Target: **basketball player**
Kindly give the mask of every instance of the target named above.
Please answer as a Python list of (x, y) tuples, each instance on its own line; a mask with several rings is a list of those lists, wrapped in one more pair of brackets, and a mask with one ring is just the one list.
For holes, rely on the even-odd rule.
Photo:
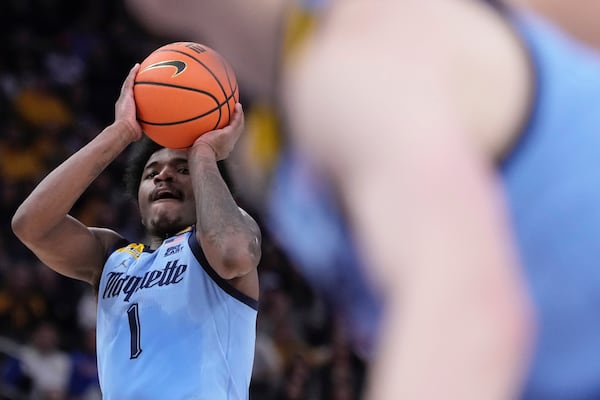
[[(294, 146), (338, 195), (374, 286), (385, 296), (385, 312), (371, 377), (370, 399), (465, 399), (600, 399), (600, 281), (599, 276), (600, 182), (600, 111), (600, 59), (588, 48), (566, 36), (538, 16), (488, 0), (380, 1), (306, 1), (302, 10), (318, 10), (318, 17), (307, 24), (309, 33), (281, 69), (279, 105), (283, 106)], [(161, 8), (144, 3), (139, 15), (159, 29), (201, 34), (202, 15), (219, 15), (219, 4), (244, 2), (180, 2), (179, 7)], [(215, 21), (207, 38), (220, 37), (220, 49), (230, 60), (238, 37), (219, 30)], [(230, 26), (245, 27), (244, 20), (231, 23), (245, 8), (228, 4)], [(263, 13), (256, 9), (245, 21), (286, 13), (275, 6)], [(238, 36), (243, 43), (250, 42), (250, 31)], [(278, 1), (252, 3), (255, 8)], [(176, 12), (184, 12), (187, 17), (175, 18)], [(232, 43), (227, 55), (225, 41)]]
[(253, 361), (258, 289), (257, 266), (259, 261), (261, 234), (254, 220), (236, 205), (217, 168), (217, 161), (227, 158), (243, 130), (244, 120), (241, 106), (237, 106), (234, 118), (229, 126), (203, 135), (188, 150), (171, 150), (155, 145), (146, 138), (141, 140), (131, 170), (138, 173), (134, 180), (142, 223), (149, 234), (148, 244), (132, 243), (110, 229), (85, 226), (68, 214), (74, 203), (99, 174), (129, 145), (142, 137), (142, 130), (136, 119), (136, 110), (133, 95), (133, 81), (139, 65), (129, 72), (115, 107), (115, 122), (46, 177), (17, 210), (12, 222), (14, 232), (44, 263), (61, 274), (90, 283), (97, 288), (98, 304), (97, 337), (99, 376), (104, 399), (247, 399)]

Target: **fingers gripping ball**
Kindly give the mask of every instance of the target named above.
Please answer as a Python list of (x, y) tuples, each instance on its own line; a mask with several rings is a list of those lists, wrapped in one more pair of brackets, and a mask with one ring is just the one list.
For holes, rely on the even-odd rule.
[(134, 93), (137, 109), (137, 118), (145, 134), (160, 145), (170, 148), (179, 149), (190, 147), (197, 137), (205, 133), (228, 125), (233, 114), (235, 105), (239, 100), (239, 91), (234, 71), (224, 58), (209, 47), (194, 42), (176, 42), (161, 47), (154, 51), (142, 62), (134, 83)]

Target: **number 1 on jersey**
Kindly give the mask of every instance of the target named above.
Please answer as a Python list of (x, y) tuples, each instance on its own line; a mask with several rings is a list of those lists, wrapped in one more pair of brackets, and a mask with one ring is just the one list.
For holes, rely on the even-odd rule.
[(130, 349), (130, 359), (135, 359), (142, 353), (140, 335), (141, 337), (141, 329), (139, 317), (139, 308), (137, 303), (133, 303), (129, 308), (127, 312), (131, 338)]

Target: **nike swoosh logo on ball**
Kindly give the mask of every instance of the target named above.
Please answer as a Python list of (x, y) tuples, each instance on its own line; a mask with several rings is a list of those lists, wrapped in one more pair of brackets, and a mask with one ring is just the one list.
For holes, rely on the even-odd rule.
[(177, 60), (167, 60), (152, 64), (144, 68), (140, 73), (150, 70), (158, 68), (168, 67), (172, 67), (176, 68), (175, 73), (170, 77), (175, 77), (183, 72), (187, 68), (187, 64), (183, 61)]

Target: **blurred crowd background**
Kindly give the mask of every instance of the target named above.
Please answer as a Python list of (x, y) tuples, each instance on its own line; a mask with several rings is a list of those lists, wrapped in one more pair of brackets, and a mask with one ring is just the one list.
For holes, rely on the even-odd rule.
[[(39, 262), (11, 233), (10, 220), (18, 205), (44, 176), (113, 121), (115, 101), (127, 72), (135, 62), (140, 62), (154, 49), (174, 40), (149, 34), (136, 23), (119, 0), (3, 0), (0, 4), (0, 233), (0, 399), (92, 400), (101, 398), (98, 385), (95, 348), (96, 293), (88, 285), (60, 276)], [(250, 399), (322, 399), (345, 400), (361, 398), (366, 364), (348, 346), (345, 332), (340, 327), (339, 318), (323, 300), (312, 291), (264, 228), (263, 257), (259, 270), (261, 289), (255, 364)], [(87, 225), (111, 227), (133, 241), (141, 241), (143, 236), (136, 205), (125, 197), (122, 177), (127, 157), (126, 152), (109, 167), (75, 205), (71, 213)], [(261, 222), (260, 212), (246, 205), (241, 197), (237, 199)], [(253, 99), (246, 99), (241, 86), (242, 102), (246, 107)], [(234, 196), (239, 189), (232, 185)]]

